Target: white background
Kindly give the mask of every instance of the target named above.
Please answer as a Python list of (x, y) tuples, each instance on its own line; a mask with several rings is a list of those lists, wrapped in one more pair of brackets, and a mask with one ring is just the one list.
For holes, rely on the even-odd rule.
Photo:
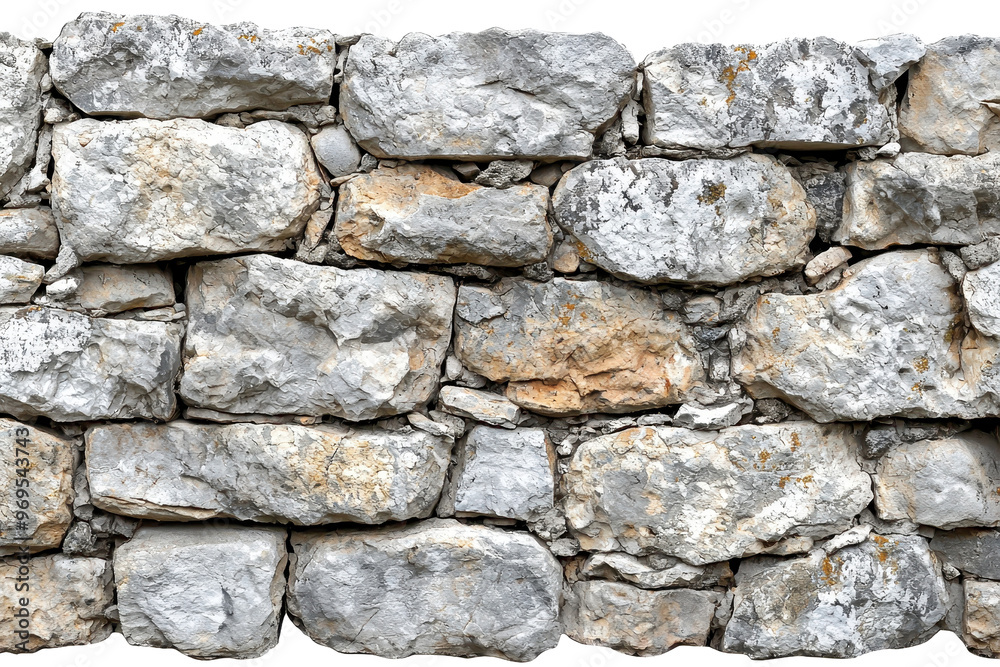
[[(0, 29), (24, 38), (54, 38), (61, 25), (86, 10), (128, 13), (174, 13), (215, 24), (250, 20), (264, 27), (302, 26), (324, 28), (339, 34), (374, 33), (395, 39), (414, 31), (438, 34), (453, 31), (476, 31), (495, 26), (575, 32), (603, 31), (627, 46), (638, 61), (655, 49), (681, 42), (766, 42), (792, 36), (827, 36), (850, 41), (909, 31), (929, 42), (948, 35), (971, 33), (1000, 36), (1000, 0), (687, 0), (683, 2), (639, 0), (175, 0), (0, 0)], [(276, 667), (326, 665), (342, 667), (498, 667), (512, 664), (491, 658), (477, 658), (471, 663), (458, 658), (414, 657), (397, 662), (369, 656), (342, 655), (313, 643), (286, 619), (279, 646), (260, 659), (246, 661), (218, 660), (211, 667)], [(0, 655), (0, 665), (24, 667), (98, 667), (124, 665), (163, 667), (205, 665), (171, 650), (130, 647), (118, 633), (99, 645), (44, 650), (32, 655)], [(750, 659), (702, 648), (683, 647), (656, 658), (626, 657), (606, 649), (581, 646), (564, 637), (559, 647), (530, 664), (534, 667), (749, 667)], [(987, 667), (987, 660), (967, 653), (955, 635), (943, 631), (925, 645), (897, 651), (875, 653), (838, 664), (847, 667)], [(834, 662), (811, 658), (787, 658), (767, 663), (767, 667), (827, 667)]]

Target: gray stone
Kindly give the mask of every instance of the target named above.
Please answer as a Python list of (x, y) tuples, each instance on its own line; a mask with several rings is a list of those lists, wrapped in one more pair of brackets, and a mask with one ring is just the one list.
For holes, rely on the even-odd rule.
[(899, 33), (873, 39), (864, 40), (857, 43), (857, 57), (870, 69), (872, 81), (877, 89), (883, 89), (895, 83), (911, 66), (922, 58), (927, 50), (921, 40), (913, 35)]
[(468, 657), (484, 655), (526, 662), (558, 644), (560, 635), (559, 608), (562, 584), (562, 566), (532, 535), (439, 519), (406, 526), (367, 530), (292, 533), (293, 552), (288, 589), (288, 612), (293, 621), (313, 640), (343, 653), (369, 653), (388, 658), (401, 658), (419, 653)]
[(501, 189), (505, 189), (527, 178), (533, 171), (534, 163), (529, 160), (497, 160), (489, 163), (474, 179), (477, 184)]
[(537, 428), (498, 429), (485, 426), (475, 426), (456, 447), (456, 462), (450, 471), (449, 480), (437, 511), (440, 516), (469, 516), (480, 515), (528, 521), (536, 518), (554, 507), (556, 454), (544, 430)]
[(310, 141), (316, 157), (332, 178), (342, 177), (358, 171), (361, 159), (361, 152), (348, 131), (343, 125), (328, 125), (312, 136)]
[(640, 558), (628, 553), (590, 553), (580, 570), (580, 576), (584, 579), (606, 579), (616, 581), (624, 581), (644, 589), (678, 588), (709, 588), (715, 586), (727, 586), (732, 584), (733, 573), (728, 562), (713, 563), (705, 565), (691, 565), (677, 558), (656, 554)]
[(867, 421), (889, 415), (917, 418), (959, 417), (967, 419), (992, 416), (1000, 412), (1000, 343), (963, 325), (963, 305), (954, 279), (943, 269), (935, 251), (923, 249), (885, 253), (852, 265), (837, 289), (813, 295), (764, 294), (732, 337), (737, 349), (732, 361), (733, 378), (744, 386), (753, 398), (779, 397), (801, 409), (818, 421)]
[(44, 416), (56, 421), (73, 421), (107, 419), (170, 419), (176, 410), (176, 399), (173, 390), (180, 363), (181, 326), (177, 324), (92, 318), (64, 310), (36, 307), (2, 307), (0, 311), (0, 411), (22, 418)]
[(1000, 583), (967, 579), (963, 582), (964, 600), (963, 629), (962, 638), (970, 650), (985, 657), (997, 658), (1000, 653)]
[(41, 265), (28, 262), (12, 257), (0, 255), (0, 304), (24, 304), (28, 303), (41, 284), (46, 269)]
[(565, 507), (569, 526), (586, 551), (622, 551), (639, 556), (659, 552), (698, 565), (761, 553), (772, 544), (790, 538), (820, 538), (845, 530), (872, 499), (871, 480), (857, 461), (857, 438), (851, 425), (820, 425), (809, 422), (787, 422), (775, 425), (734, 427), (713, 433), (666, 427), (643, 427), (593, 439), (579, 446), (562, 481), (566, 489)]
[(483, 391), (461, 387), (451, 386), (443, 386), (438, 395), (438, 404), (441, 410), (459, 416), (497, 426), (513, 427), (520, 420), (521, 412), (519, 407), (502, 396)]
[(347, 521), (370, 524), (431, 516), (445, 480), (453, 439), (406, 428), (394, 432), (372, 427), (229, 424), (215, 425), (176, 421), (163, 424), (134, 423), (97, 426), (86, 431), (87, 468), (93, 505), (117, 514), (160, 520), (204, 520), (215, 516), (250, 521), (319, 525)]
[(830, 243), (834, 232), (840, 227), (843, 215), (843, 203), (846, 190), (846, 174), (831, 165), (829, 170), (817, 171), (810, 168), (813, 163), (808, 163), (802, 167), (790, 169), (805, 190), (808, 202), (813, 205), (816, 215), (816, 236), (825, 243)]
[(55, 259), (59, 248), (59, 236), (53, 215), (49, 208), (18, 208), (16, 209), (0, 209), (0, 253), (37, 259)]
[(333, 89), (333, 72), (336, 59), (334, 36), (328, 31), (303, 28), (264, 30), (251, 23), (215, 26), (175, 16), (125, 15), (101, 12), (84, 14), (64, 25), (52, 48), (51, 75), (60, 92), (87, 114), (153, 118), (202, 117), (250, 109), (283, 109), (296, 104), (328, 103)]
[(966, 265), (968, 269), (975, 270), (995, 262), (1000, 261), (1000, 237), (991, 237), (980, 243), (964, 247), (958, 250), (958, 254)]
[(581, 257), (620, 277), (648, 283), (676, 281), (727, 285), (750, 277), (776, 275), (804, 264), (815, 229), (815, 213), (807, 202), (804, 190), (774, 157), (762, 155), (745, 155), (727, 160), (708, 159), (675, 161), (655, 158), (628, 160), (624, 158), (589, 161), (565, 174), (552, 198), (558, 224), (582, 242)]
[(330, 415), (359, 420), (407, 412), (428, 402), (436, 389), (450, 340), (455, 289), (451, 278), (427, 274), (358, 269), (348, 271), (260, 255), (249, 256), (196, 264), (189, 270), (186, 300), (190, 319), (184, 350), (185, 367), (178, 391), (188, 405), (235, 413)]
[(158, 308), (175, 305), (175, 296), (172, 275), (168, 269), (154, 265), (143, 265), (123, 266), (108, 264), (97, 264), (81, 267), (81, 283), (71, 292), (56, 300), (50, 299), (61, 307), (81, 308), (96, 317), (138, 308)]
[(47, 58), (34, 44), (19, 39), (4, 31), (0, 36), (0, 98), (3, 102), (0, 106), (0, 198), (6, 197), (29, 171), (33, 162), (42, 119), (42, 95), (43, 81), (47, 73)]
[(454, 33), (437, 37), (412, 32), (397, 43), (367, 34), (350, 48), (340, 94), (341, 109), (348, 129), (363, 148), (378, 157), (387, 157), (485, 160), (508, 157), (547, 158), (589, 158), (595, 137), (610, 123), (633, 90), (635, 62), (626, 49), (603, 34), (544, 33), (532, 30), (510, 31), (495, 28), (479, 33)]
[(158, 121), (145, 119), (107, 122), (87, 119), (56, 127), (53, 139), (54, 172), (52, 197), (62, 241), (82, 259), (134, 263), (206, 254), (283, 250), (287, 239), (299, 235), (319, 202), (319, 177), (305, 133), (292, 126), (272, 121), (254, 124), (245, 129), (229, 128), (193, 119)]
[(716, 406), (705, 407), (697, 404), (683, 404), (674, 416), (671, 422), (676, 426), (690, 429), (711, 430), (717, 430), (737, 425), (745, 412), (745, 405), (735, 402)]
[(967, 273), (962, 283), (962, 291), (970, 320), (973, 326), (984, 335), (996, 337), (1000, 336), (1000, 262), (995, 262), (982, 268)]
[(566, 636), (582, 644), (605, 646), (627, 654), (645, 656), (660, 655), (679, 645), (706, 646), (717, 609), (724, 600), (724, 594), (712, 591), (671, 590), (665, 591), (651, 591), (616, 582), (587, 581), (574, 583), (571, 587), (562, 613)]
[(141, 526), (130, 540), (115, 550), (114, 566), (121, 631), (131, 645), (172, 648), (195, 658), (257, 658), (277, 644), (285, 585), (286, 549), (286, 530), (275, 527), (247, 527), (235, 525), (165, 525)]
[(665, 148), (692, 148), (708, 150), (730, 147), (757, 146), (805, 149), (851, 148), (884, 144), (891, 140), (891, 123), (886, 107), (879, 103), (878, 92), (870, 80), (869, 70), (859, 59), (853, 47), (822, 36), (814, 39), (790, 39), (762, 46), (685, 43), (653, 53), (643, 61), (643, 99), (646, 112), (645, 143)]
[(737, 576), (733, 615), (726, 628), (722, 643), (722, 650), (745, 654), (755, 659), (798, 655), (847, 658), (878, 650), (907, 647), (924, 642), (938, 630), (937, 625), (946, 615), (949, 600), (940, 565), (923, 538), (904, 536), (874, 536), (861, 544), (848, 547), (829, 556), (819, 549), (805, 557), (758, 564), (746, 563)]
[(969, 575), (990, 579), (1000, 579), (1000, 531), (991, 529), (971, 528), (961, 528), (950, 531), (936, 531), (930, 543), (931, 548), (948, 564)]
[(552, 245), (553, 235), (546, 218), (550, 195), (546, 188), (530, 183), (502, 190), (452, 180), (425, 165), (405, 165), (395, 169), (379, 169), (351, 180), (340, 188), (335, 227), (338, 242), (347, 253), (357, 258), (382, 262), (445, 263), (469, 263), (496, 266), (519, 266), (544, 261)]
[(600, 281), (573, 281), (557, 278), (543, 284), (519, 279), (503, 279), (493, 287), (461, 286), (457, 305), (455, 352), (466, 368), (497, 382), (508, 382), (507, 397), (519, 406), (545, 414), (561, 415), (597, 412), (623, 413), (685, 402), (702, 385), (705, 375), (692, 335), (676, 313), (666, 310), (657, 295), (647, 290), (617, 287)]
[(684, 319), (687, 324), (697, 324), (710, 325), (717, 324), (722, 305), (721, 301), (716, 297), (708, 295), (703, 295), (691, 299), (685, 302), (682, 308)]
[(835, 246), (825, 250), (809, 261), (805, 268), (804, 273), (806, 280), (811, 284), (816, 284), (825, 276), (837, 268), (847, 263), (852, 257), (851, 251), (841, 246)]

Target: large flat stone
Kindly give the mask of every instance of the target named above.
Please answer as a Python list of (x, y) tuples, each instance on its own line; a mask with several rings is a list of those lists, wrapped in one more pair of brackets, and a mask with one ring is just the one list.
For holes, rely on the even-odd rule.
[(190, 256), (251, 251), (281, 251), (287, 240), (300, 234), (319, 201), (320, 179), (306, 135), (296, 127), (275, 121), (258, 122), (244, 129), (220, 126), (197, 119), (109, 121), (86, 119), (57, 126), (53, 136), (54, 174), (52, 184), (53, 203), (63, 245), (71, 247), (82, 260), (139, 263)]
[(346, 126), (364, 149), (378, 157), (490, 159), (508, 157), (559, 158), (589, 158), (596, 134), (609, 124), (634, 88), (635, 61), (624, 47), (601, 33), (580, 34), (546, 33), (533, 30), (510, 31), (496, 28), (479, 33), (453, 33), (437, 37), (412, 32), (397, 43), (368, 34), (350, 48), (340, 92), (340, 103)]
[(59, 247), (59, 234), (50, 208), (20, 208), (18, 209), (0, 209), (0, 254), (5, 254), (36, 259), (54, 259), (57, 255)]
[(34, 159), (38, 133), (42, 120), (42, 81), (47, 72), (47, 58), (33, 43), (19, 39), (4, 31), (0, 36), (0, 128), (0, 198), (4, 198), (28, 171)]
[(184, 354), (185, 370), (178, 390), (188, 405), (235, 413), (330, 415), (359, 420), (406, 412), (426, 403), (435, 392), (450, 339), (455, 290), (451, 278), (427, 274), (314, 266), (259, 254), (196, 264), (189, 270), (186, 303), (190, 316)]
[(969, 575), (990, 579), (1000, 580), (1000, 560), (997, 556), (1000, 552), (1000, 531), (994, 529), (962, 528), (949, 531), (936, 531), (930, 544), (932, 549), (947, 563)]

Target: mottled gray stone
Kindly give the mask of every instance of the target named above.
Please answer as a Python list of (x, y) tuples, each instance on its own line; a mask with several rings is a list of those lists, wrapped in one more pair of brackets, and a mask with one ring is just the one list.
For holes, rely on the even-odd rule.
[(1000, 262), (995, 262), (982, 268), (967, 272), (962, 282), (962, 292), (971, 323), (978, 331), (987, 336), (1000, 337)]
[(474, 179), (477, 184), (502, 189), (508, 188), (516, 183), (525, 179), (532, 173), (534, 163), (529, 160), (496, 160), (489, 163)]
[(926, 48), (920, 39), (910, 34), (897, 33), (878, 38), (864, 40), (857, 43), (857, 57), (869, 67), (873, 83), (877, 89), (883, 89), (891, 85), (905, 73), (910, 67), (924, 56)]
[(0, 253), (37, 259), (55, 259), (59, 248), (59, 235), (52, 212), (49, 208), (34, 208), (0, 209)]
[(343, 653), (369, 653), (388, 658), (401, 658), (416, 654), (435, 654), (467, 657), (485, 655), (526, 662), (558, 644), (560, 635), (559, 608), (562, 584), (562, 566), (534, 536), (442, 519), (434, 519), (408, 526), (366, 530), (293, 533), (288, 596), (288, 615), (313, 640)]
[(818, 550), (805, 557), (768, 563), (745, 563), (737, 577), (733, 615), (726, 628), (722, 643), (722, 650), (746, 654), (755, 659), (799, 655), (846, 658), (878, 650), (907, 647), (924, 642), (938, 630), (937, 625), (946, 615), (949, 600), (940, 565), (923, 538), (906, 536), (874, 536), (861, 544), (843, 549), (830, 555)]
[(1000, 237), (991, 237), (982, 242), (958, 249), (958, 254), (969, 270), (975, 270), (995, 262), (1000, 261)]
[(254, 250), (283, 251), (287, 239), (299, 235), (319, 202), (319, 177), (306, 135), (293, 126), (273, 121), (260, 122), (243, 129), (225, 127), (194, 119), (110, 121), (86, 119), (56, 127), (53, 138), (54, 173), (52, 198), (63, 246), (69, 246), (81, 259), (128, 263)]
[(324, 127), (311, 137), (310, 141), (316, 157), (332, 178), (338, 178), (358, 171), (361, 159), (361, 153), (347, 129), (342, 125), (331, 125)]
[(257, 658), (277, 644), (285, 585), (286, 549), (286, 530), (276, 527), (249, 527), (234, 525), (164, 525), (141, 526), (130, 540), (115, 550), (114, 566), (121, 631), (131, 645), (172, 648), (195, 658)]
[(449, 385), (441, 388), (438, 394), (438, 404), (441, 410), (461, 417), (465, 417), (496, 426), (512, 427), (518, 423), (521, 415), (520, 408), (509, 400), (499, 395), (483, 391)]
[(459, 159), (470, 158), (477, 160), (510, 157), (548, 158), (589, 158), (596, 135), (608, 125), (634, 89), (635, 62), (626, 49), (601, 33), (579, 34), (546, 33), (533, 30), (511, 31), (495, 28), (479, 33), (453, 33), (437, 37), (412, 32), (397, 43), (367, 34), (350, 48), (340, 94), (341, 109), (348, 129), (364, 149), (379, 157)]
[(42, 83), (47, 71), (46, 57), (33, 43), (21, 40), (9, 33), (3, 31), (0, 35), (0, 198), (7, 196), (32, 166), (42, 117)]
[(92, 427), (86, 433), (86, 462), (93, 505), (118, 514), (161, 520), (201, 520), (217, 516), (251, 521), (319, 525), (347, 521), (370, 524), (430, 516), (443, 487), (453, 440), (406, 428), (395, 431), (369, 427), (232, 424), (216, 425), (174, 421), (164, 424), (118, 424)]
[(334, 415), (357, 421), (406, 412), (426, 403), (437, 388), (442, 364), (449, 346), (455, 289), (451, 278), (427, 274), (358, 269), (348, 271), (262, 255), (249, 256), (196, 264), (189, 270), (186, 300), (190, 319), (184, 352), (185, 367), (178, 391), (188, 405), (235, 413)]
[(406, 165), (393, 169), (379, 169), (351, 180), (340, 188), (335, 229), (338, 241), (345, 252), (360, 259), (388, 262), (400, 261), (424, 264), (443, 263), (468, 263), (497, 266), (519, 266), (544, 261), (552, 245), (553, 235), (546, 218), (549, 196), (548, 188), (528, 183), (506, 189), (498, 189), (455, 181), (424, 165)]
[[(674, 416), (671, 422), (676, 426), (691, 429), (716, 430), (737, 425), (744, 413), (744, 405), (735, 402), (716, 406), (705, 407), (695, 404), (683, 404)], [(750, 408), (746, 408), (748, 413)]]
[(843, 212), (843, 204), (846, 187), (846, 174), (829, 164), (829, 169), (819, 170), (813, 168), (815, 163), (807, 163), (799, 167), (790, 169), (805, 190), (808, 202), (813, 205), (816, 215), (816, 236), (825, 243), (831, 243), (833, 233), (841, 226)]
[(44, 266), (24, 261), (14, 257), (0, 255), (0, 304), (24, 304), (28, 303), (41, 284), (45, 271)]
[(857, 437), (850, 425), (820, 425), (809, 422), (786, 422), (778, 425), (732, 427), (715, 433), (667, 427), (636, 428), (590, 440), (579, 446), (562, 481), (566, 489), (565, 507), (569, 526), (586, 551), (624, 551), (637, 556), (660, 552), (698, 565), (761, 553), (774, 543), (790, 538), (822, 538), (845, 530), (872, 499), (871, 480), (857, 461)]
[(620, 277), (650, 283), (677, 281), (728, 285), (755, 276), (773, 276), (804, 264), (815, 231), (816, 217), (803, 189), (774, 157), (763, 155), (745, 155), (727, 160), (704, 159), (676, 161), (654, 158), (631, 160), (623, 158), (590, 161), (567, 172), (553, 195), (553, 207), (558, 223), (580, 241), (582, 258)]
[(49, 301), (63, 307), (82, 309), (95, 316), (117, 313), (137, 308), (158, 308), (175, 305), (175, 295), (172, 274), (167, 268), (155, 265), (127, 265), (97, 264), (84, 266), (80, 270), (80, 284), (71, 292)]
[(167, 119), (178, 117), (206, 117), (225, 112), (259, 109), (281, 110), (296, 104), (328, 103), (332, 92), (336, 54), (334, 36), (329, 31), (299, 28), (266, 31), (249, 22), (217, 27), (176, 16), (124, 15), (103, 12), (83, 14), (65, 25), (52, 47), (51, 74), (57, 89), (86, 114)]
[(962, 528), (949, 531), (937, 530), (929, 545), (945, 562), (969, 575), (990, 579), (1000, 579), (1000, 531), (992, 529), (972, 528)]
[(0, 410), (18, 417), (45, 416), (56, 421), (141, 418), (167, 420), (176, 412), (174, 383), (180, 364), (181, 325), (169, 323), (100, 319), (59, 309), (2, 307), (0, 311)]
[(850, 250), (841, 246), (834, 246), (816, 255), (805, 267), (804, 274), (807, 281), (811, 284), (816, 284), (825, 276), (834, 270), (844, 265), (852, 258), (852, 254)]
[(1000, 657), (1000, 583), (989, 581), (978, 581), (967, 579), (963, 582), (964, 600), (963, 626), (962, 638), (971, 651), (985, 657)]
[(645, 143), (665, 148), (693, 148), (706, 150), (754, 145), (800, 149), (846, 148), (884, 144), (891, 139), (891, 124), (886, 107), (879, 103), (878, 92), (871, 81), (868, 68), (859, 60), (854, 47), (822, 36), (814, 39), (790, 39), (762, 46), (685, 43), (653, 53), (643, 61), (643, 99), (646, 111)]
[(733, 573), (727, 561), (703, 565), (691, 565), (677, 558), (656, 554), (640, 558), (628, 553), (591, 553), (580, 568), (581, 579), (603, 579), (626, 582), (644, 589), (678, 588), (707, 588), (715, 586), (727, 586), (732, 583)]

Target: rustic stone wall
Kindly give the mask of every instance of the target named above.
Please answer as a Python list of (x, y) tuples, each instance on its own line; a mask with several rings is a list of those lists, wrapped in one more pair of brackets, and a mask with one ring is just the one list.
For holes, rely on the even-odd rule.
[(850, 45), (821, 37), (754, 46), (683, 44), (652, 53), (640, 63), (607, 36), (492, 30), (477, 34), (338, 37), (325, 30), (213, 26), (173, 17), (84, 14), (48, 45), (0, 35), (0, 567), (0, 650), (18, 652), (101, 641), (117, 630), (135, 645), (170, 647), (197, 658), (258, 657), (276, 644), (283, 616), (332, 650), (397, 658), (417, 653), (533, 659), (565, 636), (644, 656), (702, 644), (759, 658), (801, 655), (843, 657), (921, 643), (942, 629), (958, 633), (977, 654), (1000, 655), (1000, 164), (1000, 40), (958, 36), (927, 46), (907, 35)]

